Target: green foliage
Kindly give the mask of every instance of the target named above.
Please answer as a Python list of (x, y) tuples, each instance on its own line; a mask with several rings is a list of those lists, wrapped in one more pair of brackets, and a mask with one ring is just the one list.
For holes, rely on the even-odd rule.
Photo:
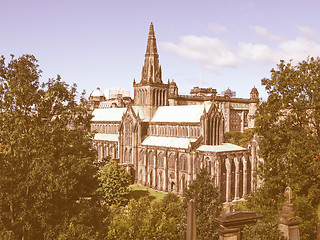
[(242, 132), (226, 132), (224, 135), (224, 140), (225, 142), (234, 144), (240, 146), (245, 147), (248, 142), (253, 138), (254, 134), (254, 130), (252, 129), (247, 129)]
[(178, 196), (168, 193), (161, 201), (151, 204), (149, 198), (145, 197), (139, 198), (138, 200), (132, 199), (127, 206), (121, 207), (115, 213), (110, 225), (108, 233), (108, 239), (124, 239), (122, 240), (132, 239), (136, 240), (143, 239), (166, 239), (171, 240), (179, 239), (178, 230), (178, 225), (181, 220), (182, 207), (180, 198)]
[[(255, 117), (256, 121), (256, 126), (255, 130), (256, 134), (262, 137), (259, 144), (260, 148), (259, 155), (264, 159), (264, 163), (259, 170), (259, 174), (264, 180), (264, 186), (255, 194), (248, 199), (248, 205), (255, 209), (260, 209), (258, 212), (265, 214), (274, 215), (278, 212), (283, 201), (283, 194), (286, 186), (290, 186), (293, 190), (293, 194), (296, 199), (294, 205), (297, 215), (303, 219), (301, 230), (301, 239), (308, 239), (315, 223), (315, 219), (312, 214), (320, 202), (320, 180), (319, 176), (320, 170), (319, 151), (320, 141), (320, 58), (309, 58), (294, 66), (291, 62), (287, 63), (281, 61), (276, 70), (272, 69), (270, 79), (262, 79), (262, 83), (265, 87), (269, 95), (267, 101), (261, 103)], [(308, 210), (300, 212), (300, 208)]]
[(32, 55), (24, 55), (16, 59), (13, 57), (7, 64), (4, 57), (0, 57), (0, 192), (0, 219), (1, 233), (10, 234), (11, 239), (56, 239), (60, 225), (73, 215), (72, 211), (74, 202), (82, 196), (90, 196), (98, 186), (94, 175), (96, 170), (92, 164), (95, 158), (96, 152), (92, 149), (90, 140), (91, 136), (87, 130), (90, 124), (91, 117), (87, 111), (87, 102), (83, 94), (77, 97), (76, 86), (70, 86), (61, 80), (59, 76), (55, 79), (50, 79), (41, 85), (39, 81), (41, 72), (38, 68), (37, 60)]
[(118, 204), (122, 205), (128, 203), (129, 186), (131, 182), (131, 176), (126, 172), (124, 168), (120, 166), (115, 161), (111, 161), (106, 164), (103, 168), (99, 170), (98, 177), (100, 181), (100, 185), (99, 190), (102, 194), (106, 203), (109, 205)]
[(97, 201), (85, 199), (78, 202), (73, 206), (73, 216), (64, 223), (61, 227), (60, 233), (57, 239), (62, 240), (85, 240), (89, 239), (94, 240), (98, 240), (103, 239), (107, 232), (107, 227), (109, 224), (110, 218), (110, 212), (109, 208), (105, 205), (100, 205)]
[(241, 239), (252, 240), (267, 240), (265, 239), (272, 240), (284, 240), (286, 239), (283, 234), (280, 230), (279, 231), (278, 224), (276, 221), (268, 222), (258, 221), (256, 225), (250, 226), (245, 226), (241, 233)]
[(316, 235), (317, 227), (317, 222), (318, 220), (315, 208), (312, 206), (311, 201), (307, 196), (298, 196), (294, 198), (294, 210), (296, 214), (302, 218), (302, 222), (299, 226), (299, 229), (302, 234), (301, 235), (300, 239), (302, 240), (317, 239)]
[(184, 199), (183, 204), (184, 210), (184, 219), (182, 222), (180, 237), (185, 239), (186, 233), (187, 205), (190, 200), (194, 199), (196, 203), (196, 215), (197, 235), (197, 239), (201, 240), (212, 239), (218, 239), (218, 235), (217, 231), (218, 225), (214, 220), (214, 218), (218, 217), (222, 209), (222, 203), (220, 195), (218, 190), (215, 186), (214, 181), (205, 168), (201, 169), (199, 174), (197, 174), (196, 179), (190, 183), (188, 187), (184, 192)]

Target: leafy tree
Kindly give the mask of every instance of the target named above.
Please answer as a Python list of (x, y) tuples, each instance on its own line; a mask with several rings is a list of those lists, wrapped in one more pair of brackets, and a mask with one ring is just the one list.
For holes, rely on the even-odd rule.
[(196, 179), (190, 183), (188, 187), (184, 192), (184, 197), (183, 206), (185, 211), (184, 217), (182, 220), (182, 225), (181, 238), (185, 238), (186, 234), (187, 205), (190, 200), (194, 199), (196, 203), (196, 217), (197, 235), (197, 239), (201, 240), (212, 239), (219, 239), (217, 231), (218, 225), (215, 221), (214, 218), (218, 217), (221, 212), (222, 208), (222, 203), (220, 195), (218, 190), (214, 183), (212, 177), (205, 168), (201, 169), (199, 174), (197, 174)]
[(174, 240), (179, 239), (178, 226), (181, 220), (182, 210), (181, 200), (178, 196), (168, 193), (161, 201), (152, 203), (148, 197), (143, 197), (137, 200), (134, 199), (130, 200), (129, 204), (115, 211), (114, 217), (109, 226), (108, 239), (121, 239), (125, 240), (130, 239), (134, 240), (153, 239), (163, 239)]
[(266, 240), (264, 239), (273, 240), (284, 240), (286, 239), (281, 231), (279, 230), (277, 221), (268, 222), (262, 221), (258, 221), (256, 225), (250, 226), (245, 226), (243, 230), (241, 232), (241, 239), (252, 240)]
[(100, 181), (100, 186), (99, 190), (102, 194), (106, 203), (109, 205), (118, 204), (122, 205), (128, 203), (128, 195), (130, 191), (129, 186), (132, 180), (130, 175), (126, 172), (124, 168), (118, 165), (116, 161), (111, 161), (106, 164), (103, 168), (99, 170), (98, 177)]
[(230, 143), (244, 147), (245, 147), (246, 144), (253, 138), (254, 134), (254, 130), (252, 129), (247, 129), (242, 132), (226, 132), (224, 135), (224, 141), (228, 143)]
[[(303, 201), (305, 208), (310, 209), (314, 212), (320, 201), (320, 181), (319, 177), (320, 167), (319, 155), (320, 137), (320, 58), (309, 58), (295, 65), (282, 61), (277, 65), (277, 69), (271, 69), (271, 78), (262, 79), (262, 83), (265, 87), (269, 95), (267, 101), (261, 103), (256, 114), (256, 125), (255, 132), (260, 136), (262, 136), (260, 144), (260, 156), (264, 159), (264, 163), (259, 171), (259, 173), (264, 180), (264, 186), (251, 198), (249, 198), (249, 206), (251, 201), (252, 205), (260, 206), (260, 209), (268, 208), (273, 214), (279, 210), (279, 206), (283, 201), (283, 193), (287, 185), (293, 189), (295, 198), (293, 200), (297, 213), (302, 219), (306, 219), (304, 215), (311, 213), (297, 210), (302, 206), (300, 197), (309, 201)], [(315, 228), (304, 227), (310, 232), (308, 233), (302, 229), (301, 239), (315, 239)]]
[(91, 146), (91, 136), (87, 130), (89, 126), (91, 117), (87, 112), (87, 102), (82, 94), (77, 102), (76, 86), (69, 86), (58, 77), (41, 84), (39, 80), (41, 72), (34, 56), (30, 55), (24, 55), (18, 58), (13, 57), (7, 64), (3, 55), (0, 59), (0, 191), (0, 236), (11, 234), (9, 239), (56, 239), (61, 223), (67, 221), (72, 215), (72, 210), (77, 199), (82, 196), (90, 196), (97, 187), (97, 181), (94, 176), (96, 169), (92, 166), (96, 153)]
[(162, 200), (158, 202), (154, 202), (151, 206), (149, 217), (145, 220), (145, 239), (173, 239), (171, 240), (179, 239), (179, 229), (178, 227), (181, 222), (183, 210), (182, 206), (182, 202), (179, 196), (172, 193), (168, 193)]
[(56, 238), (59, 240), (88, 240), (86, 239), (95, 240), (105, 239), (104, 238), (107, 232), (111, 216), (109, 208), (105, 205), (101, 205), (99, 202), (92, 199), (86, 199), (78, 201), (73, 207), (72, 212), (73, 214), (71, 218), (64, 222), (60, 227), (59, 236)]

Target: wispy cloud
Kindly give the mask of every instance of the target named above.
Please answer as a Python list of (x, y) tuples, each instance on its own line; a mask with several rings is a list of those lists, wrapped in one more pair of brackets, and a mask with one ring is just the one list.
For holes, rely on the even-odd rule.
[(260, 26), (254, 26), (253, 28), (256, 34), (263, 38), (270, 40), (276, 41), (280, 41), (284, 39), (280, 36), (278, 36), (269, 32), (267, 29)]
[(227, 43), (217, 38), (212, 38), (205, 36), (201, 36), (190, 35), (181, 37), (179, 44), (170, 43), (168, 42), (162, 43), (162, 46), (169, 51), (174, 53), (182, 57), (189, 59), (194, 60), (200, 63), (208, 70), (214, 72), (218, 72), (221, 68), (226, 67), (234, 67), (238, 65), (238, 61), (237, 57), (231, 50)]
[(295, 27), (302, 33), (311, 37), (315, 38), (316, 36), (316, 32), (310, 28), (306, 26), (302, 26), (298, 25)]
[(208, 28), (213, 31), (217, 33), (224, 33), (228, 32), (228, 31), (227, 27), (218, 23), (212, 23), (208, 25)]
[[(261, 37), (263, 37), (259, 43), (247, 42), (240, 42), (232, 44), (231, 43), (219, 38), (213, 38), (205, 36), (200, 36), (190, 35), (181, 37), (179, 43), (175, 44), (175, 43), (166, 42), (161, 44), (165, 49), (184, 58), (193, 60), (199, 63), (209, 71), (214, 72), (219, 72), (226, 68), (233, 68), (249, 61), (264, 64), (274, 64), (279, 63), (279, 60), (282, 59), (287, 61), (291, 59), (295, 62), (301, 61), (302, 60), (309, 56), (320, 56), (320, 43), (309, 37), (297, 37), (294, 39), (285, 39), (284, 37), (276, 35), (270, 32), (266, 28), (256, 26), (254, 29), (255, 34)], [(314, 36), (314, 31), (307, 27), (300, 27), (298, 29), (309, 36)], [(273, 40), (271, 44), (267, 40)]]

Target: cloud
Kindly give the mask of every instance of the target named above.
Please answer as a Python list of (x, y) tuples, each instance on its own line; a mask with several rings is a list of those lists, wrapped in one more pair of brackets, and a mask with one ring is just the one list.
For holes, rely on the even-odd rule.
[(316, 32), (310, 28), (309, 27), (297, 25), (296, 28), (302, 33), (313, 38), (317, 37), (316, 36)]
[(257, 62), (267, 63), (274, 62), (277, 58), (278, 57), (276, 51), (272, 50), (271, 47), (268, 46), (264, 44), (241, 43), (240, 43), (238, 44), (239, 48), (238, 56), (243, 60), (249, 60)]
[(257, 34), (261, 37), (269, 40), (276, 41), (280, 41), (284, 39), (280, 36), (275, 35), (269, 32), (267, 29), (260, 26), (254, 26), (253, 28), (256, 34)]
[(224, 26), (220, 24), (216, 23), (212, 23), (208, 25), (208, 28), (213, 31), (217, 33), (224, 33), (228, 32), (228, 29)]
[(238, 65), (237, 57), (230, 49), (227, 43), (217, 38), (212, 38), (204, 36), (199, 36), (190, 35), (181, 37), (179, 44), (170, 43), (168, 42), (162, 43), (162, 45), (165, 49), (178, 55), (184, 58), (194, 60), (200, 63), (208, 70), (214, 72), (219, 72), (220, 69), (224, 67), (233, 67)]
[[(277, 64), (282, 59), (286, 61), (292, 60), (296, 63), (310, 56), (320, 56), (320, 44), (314, 40), (303, 37), (298, 37), (294, 39), (286, 39), (280, 36), (275, 35), (271, 33), (266, 29), (262, 27), (255, 27), (254, 29), (256, 34), (265, 38), (258, 43), (248, 42), (230, 43), (221, 39), (204, 36), (200, 36), (190, 35), (181, 37), (179, 43), (175, 44), (175, 43), (166, 42), (161, 44), (166, 50), (187, 59), (193, 60), (199, 63), (209, 71), (212, 72), (219, 72), (226, 68), (234, 68), (246, 62), (253, 62), (263, 64)], [(303, 31), (313, 32), (312, 30), (306, 27), (302, 27)], [(271, 44), (264, 40), (267, 39), (277, 41)]]

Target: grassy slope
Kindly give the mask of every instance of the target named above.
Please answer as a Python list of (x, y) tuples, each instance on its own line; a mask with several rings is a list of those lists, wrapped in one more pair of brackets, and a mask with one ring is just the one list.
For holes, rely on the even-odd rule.
[(157, 191), (143, 186), (137, 185), (130, 185), (131, 191), (129, 197), (130, 198), (138, 199), (139, 198), (144, 196), (148, 196), (152, 201), (160, 201), (166, 194), (162, 192)]

